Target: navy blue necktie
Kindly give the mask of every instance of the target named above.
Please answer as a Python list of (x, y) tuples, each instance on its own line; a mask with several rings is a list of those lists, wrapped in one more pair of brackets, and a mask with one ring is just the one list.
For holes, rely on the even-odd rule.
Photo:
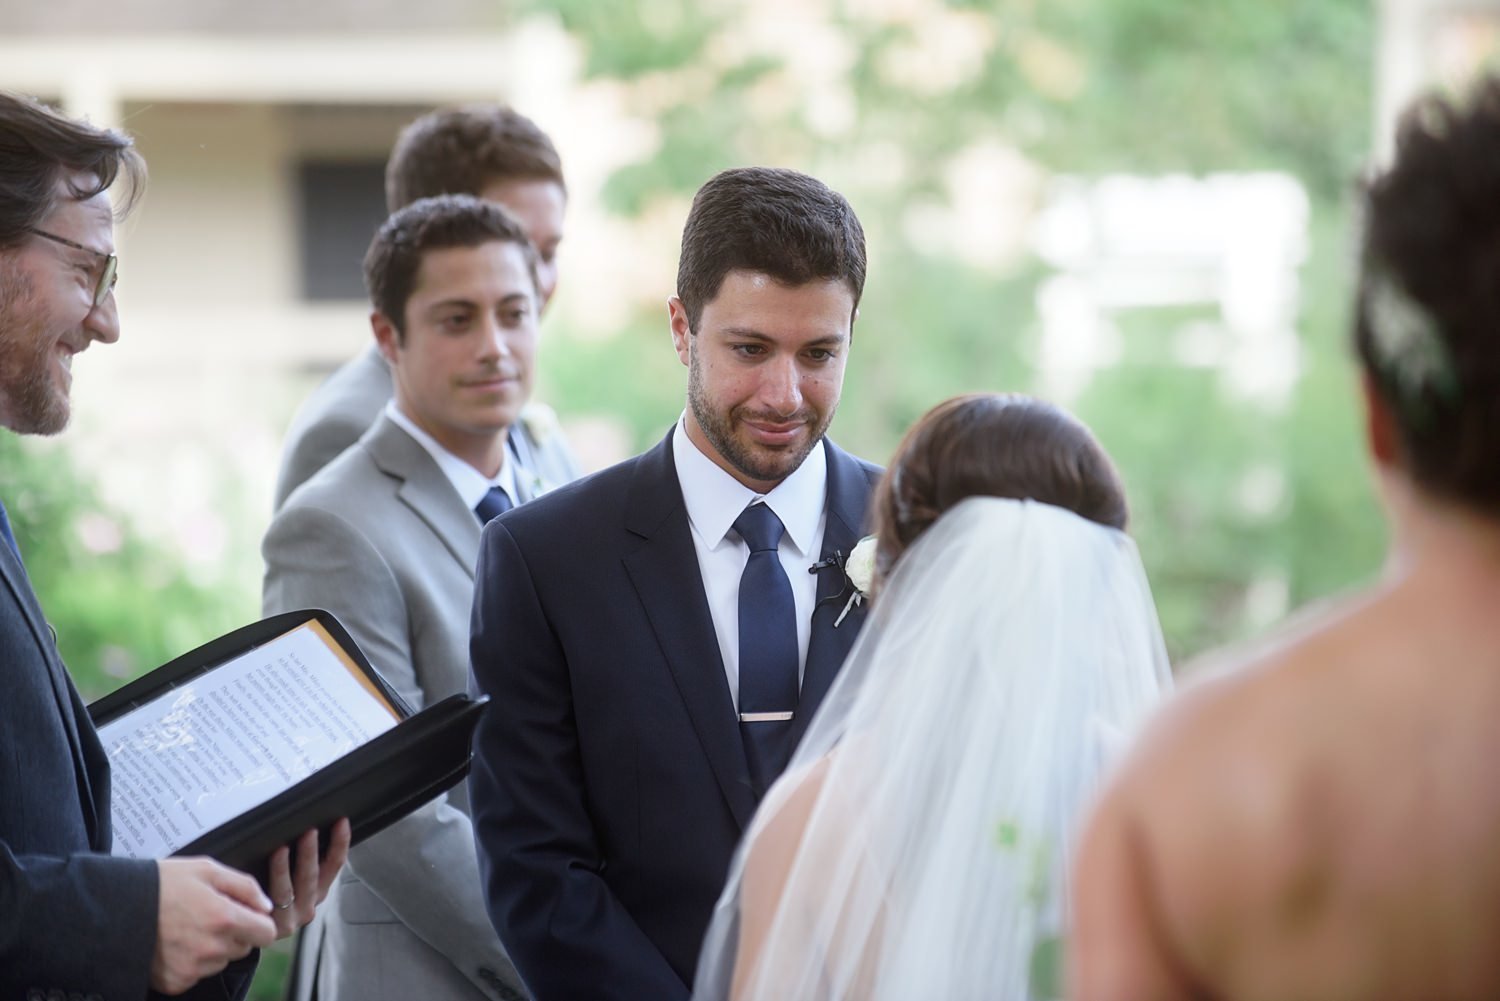
[(510, 498), (503, 489), (493, 485), (475, 507), (475, 513), (482, 526), (486, 524), (495, 517), (511, 509), (513, 505)]
[(734, 528), (751, 549), (739, 586), (739, 720), (753, 789), (758, 799), (784, 768), (790, 756), (792, 719), (798, 703), (798, 644), (795, 606), (791, 586), (777, 553), (785, 526), (767, 505), (753, 502), (735, 521)]
[(4, 505), (0, 502), (0, 537), (8, 544), (19, 560), (20, 556), (19, 549)]

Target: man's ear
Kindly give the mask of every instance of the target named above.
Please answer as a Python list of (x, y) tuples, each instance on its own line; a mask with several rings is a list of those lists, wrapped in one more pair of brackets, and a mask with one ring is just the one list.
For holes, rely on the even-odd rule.
[(1383, 467), (1394, 467), (1400, 465), (1400, 438), (1396, 420), (1389, 406), (1381, 395), (1371, 375), (1367, 372), (1361, 374), (1361, 387), (1365, 408), (1365, 431), (1367, 448), (1377, 464)]
[(682, 364), (688, 365), (690, 358), (690, 342), (692, 334), (685, 305), (678, 296), (674, 295), (668, 299), (669, 321), (674, 347)]
[(370, 321), (373, 333), (378, 349), (387, 362), (392, 365), (396, 364), (401, 340), (401, 335), (389, 318), (379, 311), (373, 311), (370, 315)]

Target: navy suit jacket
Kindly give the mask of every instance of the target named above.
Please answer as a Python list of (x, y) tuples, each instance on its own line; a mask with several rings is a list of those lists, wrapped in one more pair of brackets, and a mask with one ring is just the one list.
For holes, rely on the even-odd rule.
[[(155, 861), (108, 857), (112, 842), (108, 761), (87, 712), (58, 655), (52, 635), (21, 564), (8, 544), (0, 539), (0, 998), (83, 996), (138, 1001), (149, 996), (149, 978), (156, 937), (159, 880)], [(248, 959), (197, 985), (186, 997), (207, 998), (239, 997), (247, 989), (254, 961)]]
[[(757, 806), (674, 464), (670, 436), (649, 452), (521, 506), (490, 523), (483, 535), (472, 624), (471, 657), (476, 686), (493, 698), (476, 734), (471, 799), (488, 908), (500, 937), (537, 1001), (583, 998), (686, 999), (703, 937), (737, 843)], [(794, 734), (799, 738), (842, 664), (863, 620), (856, 609), (835, 629), (844, 575), (832, 568), (821, 573)], [(826, 442), (828, 473), (823, 558), (850, 551), (861, 536), (866, 504), (881, 471)]]

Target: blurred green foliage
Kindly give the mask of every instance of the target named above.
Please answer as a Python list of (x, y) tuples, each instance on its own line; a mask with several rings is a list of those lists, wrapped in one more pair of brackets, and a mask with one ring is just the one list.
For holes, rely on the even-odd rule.
[(91, 701), (132, 678), (254, 617), (253, 590), (248, 597), (241, 587), (194, 579), (170, 552), (141, 538), (129, 523), (102, 503), (92, 483), (75, 467), (67, 451), (0, 432), (0, 468), (3, 472), (3, 495), (33, 587), (56, 634), (60, 652), (86, 701)]
[(275, 943), (270, 949), (262, 950), (255, 974), (247, 994), (246, 1001), (280, 1001), (285, 991), (285, 981), (290, 974), (295, 938), (290, 938)]
[(1126, 0), (1119, 2), (1036, 3), (1036, 29), (1084, 56), (1087, 68), (1084, 87), (1070, 99), (1049, 101), (1041, 116), (1047, 123), (1035, 147), (1048, 165), (1070, 171), (1192, 172), (1279, 169), (1296, 174), (1318, 199), (1338, 200), (1369, 150), (1376, 6), (1362, 0), (1275, 0), (1187, 5), (1173, 0)]

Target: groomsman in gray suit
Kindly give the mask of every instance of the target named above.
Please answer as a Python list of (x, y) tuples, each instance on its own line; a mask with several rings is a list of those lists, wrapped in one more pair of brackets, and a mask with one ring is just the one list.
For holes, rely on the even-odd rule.
[[(466, 690), (469, 616), (482, 525), (491, 517), (533, 497), (534, 484), (520, 469), (506, 441), (532, 391), (538, 308), (537, 256), (520, 223), (501, 207), (465, 194), (419, 200), (391, 216), (376, 236), (364, 260), (376, 345), (393, 376), (394, 398), (356, 443), (294, 492), (273, 520), (264, 542), (266, 613), (313, 605), (335, 612), (380, 672), (416, 708)], [(481, 893), (465, 784), (355, 849), (326, 909), (316, 992), (325, 1001), (427, 998), (523, 998), (524, 988), (490, 924)], [(540, 442), (535, 456), (543, 462), (557, 460), (552, 442)]]
[[(444, 194), (469, 194), (503, 205), (520, 221), (536, 251), (538, 309), (544, 309), (558, 283), (556, 253), (562, 237), (566, 192), (559, 156), (549, 137), (531, 120), (509, 108), (495, 105), (471, 105), (432, 112), (413, 121), (400, 133), (386, 167), (387, 208), (393, 213), (419, 199)], [(279, 510), (293, 490), (357, 440), (378, 416), (393, 394), (389, 364), (373, 345), (341, 367), (304, 402), (287, 433), (273, 506)], [(510, 452), (533, 490), (547, 489), (578, 478), (577, 464), (556, 426), (555, 414), (542, 403), (530, 403), (510, 429)]]

